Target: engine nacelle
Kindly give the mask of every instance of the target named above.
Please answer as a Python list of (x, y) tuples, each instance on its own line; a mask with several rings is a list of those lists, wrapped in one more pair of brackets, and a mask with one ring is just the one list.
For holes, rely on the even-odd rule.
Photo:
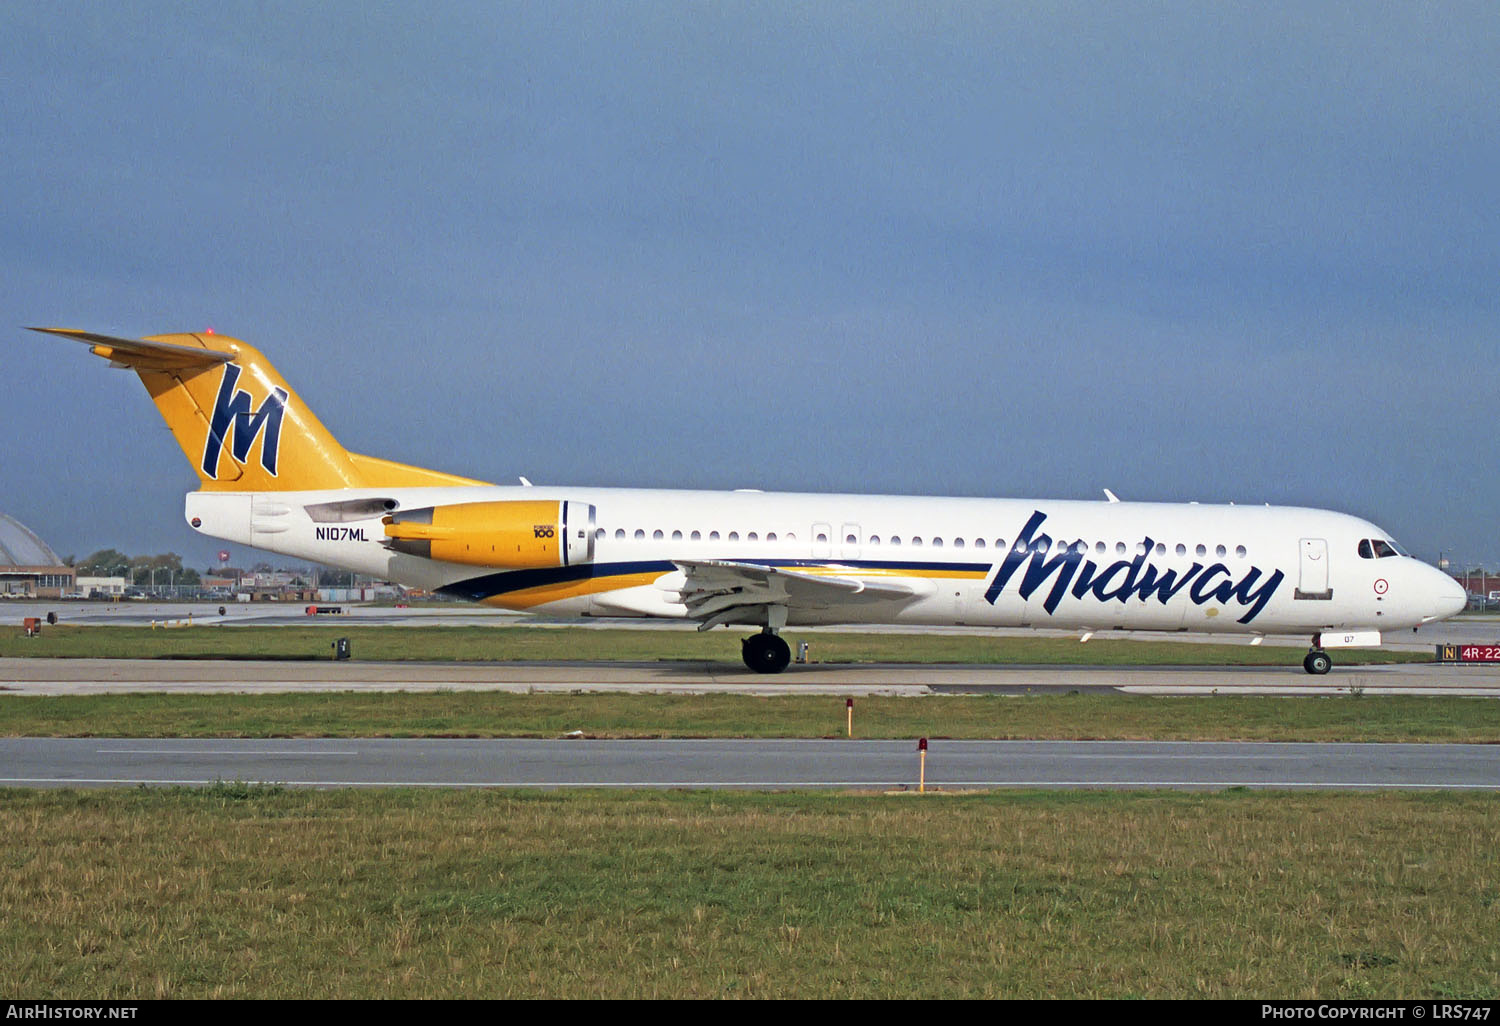
[(507, 569), (551, 568), (591, 562), (594, 556), (595, 506), (565, 500), (467, 502), (402, 511), (383, 517), (387, 549), (437, 561)]

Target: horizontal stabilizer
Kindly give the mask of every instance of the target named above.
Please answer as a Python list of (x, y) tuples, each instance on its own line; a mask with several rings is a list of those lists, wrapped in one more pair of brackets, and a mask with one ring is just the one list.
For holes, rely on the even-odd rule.
[(94, 354), (109, 360), (115, 365), (140, 370), (168, 371), (210, 367), (228, 362), (235, 358), (236, 353), (209, 348), (198, 335), (180, 335), (175, 337), (197, 340), (203, 347), (142, 339), (127, 339), (72, 329), (35, 327), (30, 330), (59, 336), (88, 344)]

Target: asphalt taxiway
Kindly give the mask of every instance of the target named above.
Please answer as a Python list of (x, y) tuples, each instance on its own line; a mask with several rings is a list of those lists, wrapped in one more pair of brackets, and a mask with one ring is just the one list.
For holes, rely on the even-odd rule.
[[(473, 626), (694, 631), (697, 624), (682, 620), (626, 618), (551, 618), (474, 605), (418, 604), (409, 606), (332, 604), (339, 614), (309, 616), (300, 603), (178, 602), (127, 601), (116, 602), (8, 600), (0, 603), (0, 618), (18, 624), (25, 616), (45, 619), (50, 612), (60, 623), (84, 626), (145, 626), (153, 624), (182, 624), (232, 626), (322, 625), (379, 626)], [(1430, 652), (1440, 643), (1500, 644), (1500, 614), (1469, 614), (1424, 626), (1420, 630), (1388, 632), (1382, 638), (1383, 647)], [(1041, 628), (855, 626), (796, 628), (796, 633), (814, 639), (820, 634), (860, 633), (1026, 637), (1080, 638), (1079, 632)], [(1239, 645), (1251, 643), (1243, 634), (1171, 633), (1108, 630), (1096, 633), (1097, 638)], [(1307, 636), (1270, 636), (1263, 639), (1265, 645), (1307, 648)]]
[(838, 695), (1022, 694), (1063, 691), (1111, 691), (1156, 695), (1275, 694), (1293, 695), (1366, 694), (1460, 695), (1500, 698), (1500, 666), (1407, 663), (1341, 667), (1324, 677), (1310, 677), (1298, 667), (1055, 666), (850, 664), (796, 665), (776, 676), (754, 674), (736, 662), (542, 662), (442, 663), (335, 661), (55, 659), (0, 659), (0, 694), (53, 695), (136, 692), (253, 693), (316, 691), (389, 691), (632, 692), (667, 694)]
[[(213, 740), (0, 738), (0, 787), (200, 786), (229, 781), (308, 787), (682, 788), (912, 790), (919, 784), (919, 759), (913, 741), (746, 740), (324, 739)], [(926, 786), (933, 789), (1052, 788), (1213, 789), (1231, 787), (1351, 790), (1380, 789), (1500, 790), (1500, 745), (1393, 744), (969, 741), (934, 740), (926, 761)]]

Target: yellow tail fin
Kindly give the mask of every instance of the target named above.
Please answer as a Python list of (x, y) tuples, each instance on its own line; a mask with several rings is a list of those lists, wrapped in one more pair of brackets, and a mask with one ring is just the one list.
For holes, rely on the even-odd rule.
[(363, 487), (478, 484), (482, 482), (350, 453), (342, 447), (258, 350), (237, 339), (213, 334), (169, 334), (134, 341), (69, 329), (41, 328), (33, 329), (89, 343), (94, 354), (137, 373), (199, 477), (202, 491), (292, 491)]

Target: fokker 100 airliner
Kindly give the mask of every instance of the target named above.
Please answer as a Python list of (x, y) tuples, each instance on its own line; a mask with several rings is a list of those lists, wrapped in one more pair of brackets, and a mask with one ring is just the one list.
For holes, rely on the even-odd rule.
[(481, 603), (553, 615), (669, 618), (762, 628), (742, 641), (742, 659), (755, 672), (780, 673), (791, 659), (783, 627), (836, 624), (901, 624), (1063, 628), (1083, 634), (1113, 629), (1311, 636), (1306, 671), (1328, 673), (1330, 648), (1379, 645), (1382, 633), (1424, 625), (1462, 610), (1466, 595), (1454, 580), (1403, 552), (1379, 526), (1349, 515), (1309, 508), (1120, 502), (1001, 499), (688, 491), (495, 485), (349, 452), (338, 443), (256, 348), (212, 333), (164, 335), (135, 340), (66, 329), (36, 329), (88, 343), (93, 353), (138, 374), (199, 477), (200, 487), (186, 496), (185, 519), (204, 534)]

